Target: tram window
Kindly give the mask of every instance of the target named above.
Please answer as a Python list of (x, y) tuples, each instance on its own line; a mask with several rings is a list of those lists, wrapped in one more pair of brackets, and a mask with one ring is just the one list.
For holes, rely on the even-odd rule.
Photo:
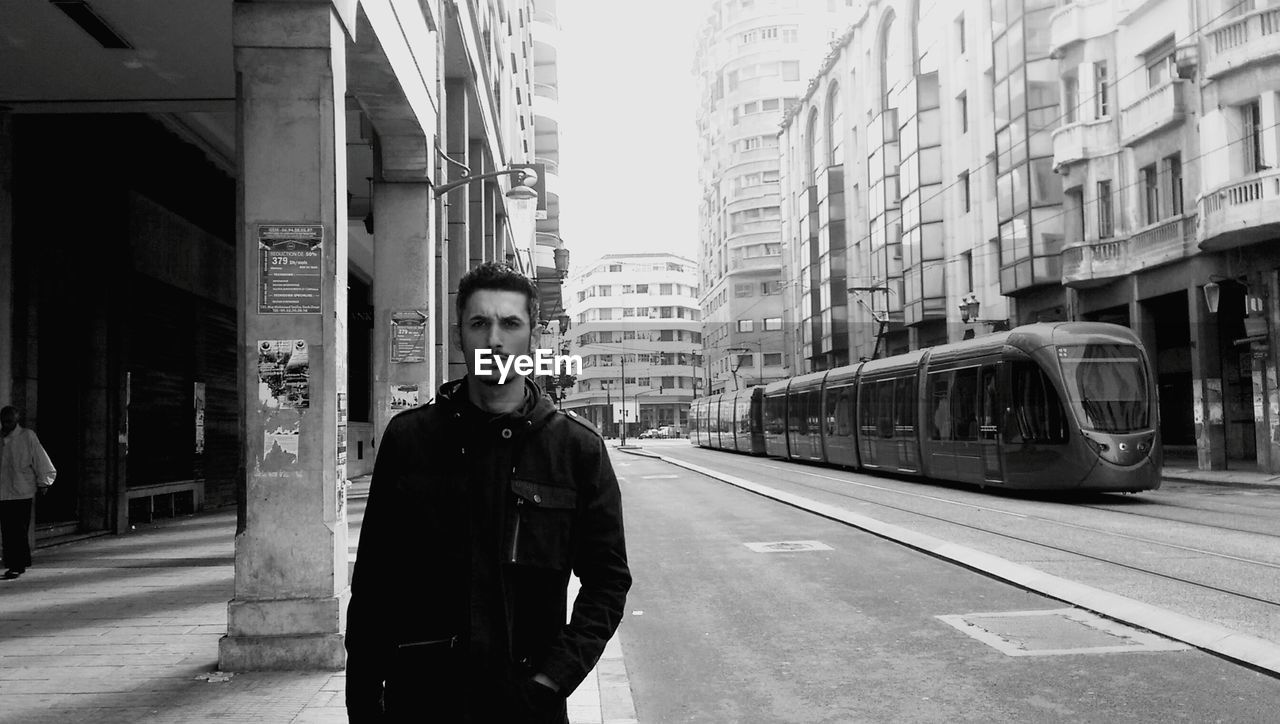
[(955, 371), (950, 397), (951, 407), (951, 418), (953, 429), (952, 437), (956, 440), (972, 441), (978, 439), (977, 418), (977, 379), (978, 367)]
[(998, 404), (996, 367), (986, 365), (981, 371), (979, 385), (979, 400), (978, 417), (981, 426), (991, 428), (998, 425), (997, 421), (999, 416)]
[(1051, 382), (1038, 365), (1030, 361), (1015, 361), (1010, 366), (1012, 405), (1012, 419), (1005, 427), (1006, 441), (1011, 442), (1027, 442), (1057, 444), (1065, 443), (1068, 437), (1066, 418), (1058, 395)]
[(789, 429), (795, 433), (801, 435), (808, 434), (806, 414), (807, 412), (807, 392), (802, 392), (793, 394), (791, 401)]
[(821, 424), (822, 416), (820, 390), (813, 390), (808, 393), (808, 429), (811, 434), (820, 434), (822, 429)]
[(928, 376), (929, 386), (929, 408), (931, 416), (930, 425), (930, 438), (934, 440), (948, 440), (952, 438), (952, 421), (950, 398), (953, 373), (949, 372), (931, 374)]
[(766, 415), (765, 425), (768, 433), (781, 435), (785, 432), (785, 398), (781, 396), (771, 398), (767, 398), (765, 403)]
[(894, 380), (894, 399), (895, 405), (894, 422), (896, 435), (903, 437), (914, 437), (917, 398), (916, 391), (915, 377), (905, 377)]
[(873, 407), (875, 397), (874, 390), (874, 385), (863, 382), (858, 387), (858, 394), (857, 413), (859, 417), (859, 424), (863, 429), (874, 424), (875, 417)]
[(852, 436), (853, 414), (853, 386), (845, 386), (833, 391), (835, 402), (833, 406), (834, 422), (834, 434), (838, 436)]
[(877, 423), (879, 435), (884, 438), (891, 438), (893, 434), (893, 380), (887, 380), (876, 383), (877, 413)]
[(1139, 431), (1148, 427), (1149, 410), (1145, 372), (1139, 350), (1132, 345), (1094, 343), (1085, 345), (1064, 346), (1058, 349), (1059, 362), (1073, 411), (1083, 427), (1106, 432), (1123, 433)]

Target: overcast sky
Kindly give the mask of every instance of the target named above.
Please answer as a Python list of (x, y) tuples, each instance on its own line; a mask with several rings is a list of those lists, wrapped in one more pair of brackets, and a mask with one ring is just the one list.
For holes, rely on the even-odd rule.
[(696, 32), (704, 13), (705, 0), (648, 0), (642, 4), (614, 0), (559, 0), (558, 13), (562, 31), (559, 59), (561, 138), (561, 235), (570, 251), (574, 269), (606, 253), (671, 251), (696, 260), (698, 200), (696, 126), (696, 88), (692, 73)]

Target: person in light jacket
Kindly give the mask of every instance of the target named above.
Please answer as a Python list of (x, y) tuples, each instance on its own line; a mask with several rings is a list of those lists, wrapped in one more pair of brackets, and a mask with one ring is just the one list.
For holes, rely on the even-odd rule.
[[(538, 290), (528, 278), (506, 265), (489, 262), (468, 273), (459, 283), (457, 338), (466, 360), (468, 375), (443, 385), (433, 403), (395, 415), (381, 438), (360, 534), (347, 619), (346, 703), (350, 722), (390, 721), (459, 723), (568, 724), (566, 698), (592, 669), (619, 624), (631, 579), (624, 542), (621, 493), (602, 438), (590, 423), (556, 408), (535, 383), (520, 374), (502, 375), (478, 361), (475, 353), (510, 366), (518, 356), (532, 354)], [(582, 583), (566, 624), (567, 585), (572, 571)]]
[(6, 569), (2, 579), (15, 580), (32, 564), (31, 551), (32, 505), (37, 492), (43, 493), (55, 480), (56, 470), (34, 431), (20, 426), (18, 410), (10, 405), (0, 409), (0, 543), (3, 547), (3, 563)]

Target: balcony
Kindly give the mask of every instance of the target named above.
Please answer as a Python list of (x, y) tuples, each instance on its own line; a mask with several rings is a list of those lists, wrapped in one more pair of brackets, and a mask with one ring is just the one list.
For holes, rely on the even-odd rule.
[(1054, 12), (1050, 19), (1050, 50), (1053, 57), (1060, 57), (1067, 46), (1087, 39), (1104, 35), (1115, 30), (1116, 25), (1112, 0), (1088, 0), (1083, 2), (1072, 2)]
[(734, 259), (730, 260), (730, 271), (736, 271), (769, 270), (774, 270), (780, 268), (782, 263), (782, 259), (781, 255), (770, 255), (766, 256), (747, 257)]
[(1071, 123), (1055, 130), (1052, 135), (1055, 171), (1064, 165), (1085, 160), (1091, 157), (1103, 155), (1115, 149), (1117, 145), (1112, 137), (1109, 116), (1100, 119)]
[(1249, 65), (1263, 62), (1280, 56), (1280, 6), (1253, 11), (1236, 18), (1232, 18), (1205, 33), (1205, 45), (1204, 74), (1206, 78), (1215, 78)]
[(1218, 251), (1248, 245), (1280, 235), (1280, 170), (1272, 169), (1226, 184), (1204, 194), (1198, 201), (1200, 223), (1198, 233), (1200, 249), (1207, 251)]
[(539, 82), (534, 82), (533, 87), (535, 97), (549, 99), (558, 101), (558, 87), (556, 84)]
[(1075, 288), (1085, 288), (1102, 285), (1126, 274), (1129, 254), (1129, 239), (1107, 239), (1067, 249), (1061, 253), (1061, 274), (1062, 284)]
[(1127, 254), (1128, 268), (1129, 273), (1158, 266), (1192, 256), (1198, 252), (1196, 241), (1196, 215), (1192, 214), (1167, 219), (1134, 232), (1129, 239)]
[(1123, 144), (1129, 146), (1147, 136), (1168, 126), (1182, 121), (1185, 111), (1185, 98), (1191, 81), (1178, 79), (1167, 82), (1151, 90), (1141, 98), (1124, 108), (1121, 113), (1121, 131)]

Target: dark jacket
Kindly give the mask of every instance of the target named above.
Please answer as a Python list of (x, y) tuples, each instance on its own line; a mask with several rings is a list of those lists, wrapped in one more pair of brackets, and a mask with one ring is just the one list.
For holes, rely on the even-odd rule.
[[(523, 408), (498, 417), (483, 413), (468, 402), (464, 380), (444, 384), (434, 404), (400, 413), (388, 425), (380, 445), (361, 531), (347, 620), (347, 705), (351, 721), (378, 720), (384, 697), (388, 714), (413, 721), (482, 721), (518, 710), (521, 687), (537, 672), (557, 682), (562, 698), (577, 687), (594, 666), (620, 621), (631, 580), (625, 553), (620, 491), (602, 440), (592, 426), (569, 413), (558, 412), (531, 381)], [(564, 624), (568, 578), (571, 570), (582, 581), (569, 624)], [(474, 519), (479, 503), (501, 508), (490, 518)], [(493, 613), (479, 632), (471, 623), (477, 609)], [(545, 721), (567, 721), (561, 709)]]

